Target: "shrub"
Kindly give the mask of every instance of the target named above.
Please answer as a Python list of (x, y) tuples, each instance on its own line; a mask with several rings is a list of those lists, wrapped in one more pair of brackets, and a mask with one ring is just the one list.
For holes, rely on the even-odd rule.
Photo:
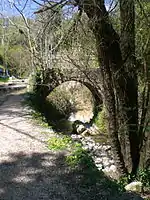
[(148, 169), (143, 169), (139, 170), (137, 175), (137, 179), (143, 183), (143, 186), (148, 187), (150, 187), (150, 170)]

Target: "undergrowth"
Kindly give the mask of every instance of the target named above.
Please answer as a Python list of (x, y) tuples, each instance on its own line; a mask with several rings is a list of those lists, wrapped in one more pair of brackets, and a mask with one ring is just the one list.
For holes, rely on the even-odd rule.
[(69, 136), (64, 136), (60, 137), (53, 137), (48, 140), (48, 148), (51, 150), (63, 150), (73, 148), (75, 144), (73, 142)]
[(34, 93), (27, 93), (26, 101), (25, 103), (34, 111), (32, 112), (33, 118), (38, 119), (39, 119), (42, 126), (42, 123), (45, 127), (45, 125), (50, 127), (57, 132), (61, 132), (65, 131), (69, 133), (70, 133), (70, 130), (72, 130), (72, 126), (70, 122), (66, 119), (64, 114), (63, 114), (50, 102), (46, 100), (40, 99), (39, 96)]
[(107, 126), (106, 111), (104, 107), (103, 108), (101, 111), (99, 111), (95, 119), (94, 120), (95, 125), (97, 126), (102, 133), (107, 133)]
[(74, 168), (78, 166), (79, 165), (83, 165), (89, 168), (93, 167), (95, 166), (93, 161), (92, 159), (87, 152), (87, 151), (82, 148), (82, 144), (78, 142), (73, 141), (71, 137), (67, 136), (61, 136), (63, 135), (57, 137), (53, 137), (48, 140), (48, 148), (51, 150), (67, 150), (71, 153), (66, 157), (66, 161), (68, 165)]
[(92, 185), (98, 186), (99, 184), (106, 188), (114, 188), (114, 191), (118, 190), (118, 192), (121, 191), (125, 190), (119, 186), (115, 181), (110, 180), (105, 176), (103, 172), (98, 170), (92, 158), (88, 153), (87, 151), (82, 148), (82, 144), (78, 142), (73, 141), (71, 137), (59, 135), (58, 137), (53, 137), (48, 140), (48, 148), (51, 150), (57, 151), (62, 150), (66, 150), (69, 152), (66, 156), (65, 158), (65, 162), (73, 171), (73, 169), (79, 171), (83, 176), (83, 186)]

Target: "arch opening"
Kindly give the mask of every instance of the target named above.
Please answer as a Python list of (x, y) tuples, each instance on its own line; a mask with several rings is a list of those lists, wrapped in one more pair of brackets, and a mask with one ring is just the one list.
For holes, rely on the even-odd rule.
[(56, 84), (54, 88), (49, 90), (49, 93), (46, 98), (46, 117), (49, 124), (51, 126), (56, 130), (59, 131), (64, 131), (70, 133), (72, 130), (72, 125), (74, 121), (80, 121), (84, 123), (90, 123), (94, 116), (95, 108), (97, 104), (95, 97), (87, 85), (83, 84), (78, 81), (66, 81), (60, 84)]

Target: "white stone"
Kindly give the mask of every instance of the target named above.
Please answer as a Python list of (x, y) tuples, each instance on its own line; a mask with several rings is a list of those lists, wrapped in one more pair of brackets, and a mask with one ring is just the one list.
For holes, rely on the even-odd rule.
[(95, 163), (100, 164), (98, 163), (102, 163), (102, 158), (96, 158), (95, 161)]
[(103, 165), (106, 167), (110, 166), (109, 159), (107, 160), (103, 160)]
[(110, 164), (114, 164), (114, 160), (109, 160)]
[(117, 167), (115, 165), (111, 165), (110, 167), (110, 171), (116, 172), (117, 171)]
[(102, 159), (105, 166), (107, 165), (108, 167), (109, 163), (109, 158), (107, 157), (103, 157)]
[(87, 145), (89, 146), (89, 150), (92, 150), (94, 146), (92, 143)]
[(102, 170), (103, 169), (103, 165), (101, 164), (97, 164), (96, 167), (100, 170)]
[(107, 154), (103, 152), (102, 154), (101, 152), (101, 157), (106, 157), (107, 155)]
[(102, 171), (105, 173), (109, 173), (110, 172), (110, 168), (109, 167), (105, 167)]
[(84, 145), (86, 146), (83, 146), (84, 151), (85, 150), (89, 150), (89, 149), (88, 145)]
[(81, 134), (84, 130), (85, 132), (85, 128), (84, 125), (80, 124), (82, 125), (79, 125), (77, 129), (77, 133)]
[(106, 152), (107, 151), (111, 149), (111, 146), (110, 145), (107, 145), (103, 146), (103, 148)]
[(132, 182), (129, 184), (125, 186), (125, 188), (127, 191), (140, 192), (142, 191), (142, 183), (139, 181), (136, 181)]

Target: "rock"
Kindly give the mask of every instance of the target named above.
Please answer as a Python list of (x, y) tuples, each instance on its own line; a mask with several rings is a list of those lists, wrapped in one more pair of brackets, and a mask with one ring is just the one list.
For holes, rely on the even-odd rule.
[(105, 167), (102, 171), (107, 174), (110, 172), (110, 168), (109, 167)]
[(79, 125), (78, 125), (77, 129), (77, 133), (81, 134), (82, 133), (86, 130), (85, 126), (81, 124)]
[(103, 162), (103, 165), (106, 167), (110, 165), (109, 158), (108, 157), (104, 157), (102, 158)]
[(86, 141), (83, 140), (81, 141), (83, 146), (87, 145)]
[(92, 144), (91, 142), (90, 144), (88, 144), (90, 152), (91, 151), (92, 151), (94, 146), (93, 142)]
[(96, 158), (95, 161), (96, 164), (98, 164), (102, 163), (102, 158)]
[(84, 151), (85, 150), (89, 150), (89, 146), (88, 145), (84, 145), (86, 146), (83, 146)]
[(98, 157), (101, 157), (101, 151), (97, 150), (93, 150), (93, 154)]
[(139, 181), (135, 181), (133, 182), (132, 182), (129, 184), (125, 186), (125, 188), (127, 191), (140, 192), (138, 193), (142, 192), (142, 183)]
[(103, 169), (103, 165), (101, 164), (97, 164), (96, 167), (100, 170), (102, 170)]
[(107, 154), (103, 152), (102, 151), (100, 156), (102, 157), (106, 157), (107, 155)]
[(110, 171), (116, 172), (117, 171), (117, 167), (115, 165), (111, 165), (109, 169), (110, 169)]
[(115, 163), (114, 160), (109, 160), (110, 164), (114, 164)]
[(105, 151), (109, 151), (111, 148), (111, 146), (109, 145), (104, 145), (103, 148)]
[(74, 135), (71, 135), (71, 138), (75, 141), (76, 141), (80, 142), (81, 140), (79, 136), (81, 135), (72, 134)]

